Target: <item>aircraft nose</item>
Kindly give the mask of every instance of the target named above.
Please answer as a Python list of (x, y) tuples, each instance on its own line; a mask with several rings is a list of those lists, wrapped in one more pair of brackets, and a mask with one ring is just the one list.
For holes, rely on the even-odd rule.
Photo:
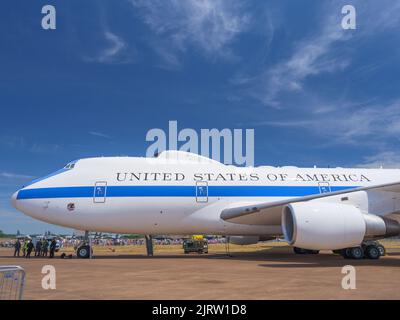
[(14, 208), (17, 208), (17, 200), (18, 192), (20, 191), (18, 191), (14, 193), (11, 198), (11, 202)]

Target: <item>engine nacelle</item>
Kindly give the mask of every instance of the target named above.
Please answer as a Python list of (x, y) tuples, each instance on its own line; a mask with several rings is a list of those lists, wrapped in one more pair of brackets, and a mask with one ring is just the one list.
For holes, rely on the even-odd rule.
[(244, 245), (257, 244), (260, 239), (260, 237), (258, 236), (230, 236), (229, 239), (229, 243), (240, 245)]
[(359, 209), (352, 205), (339, 203), (307, 202), (299, 202), (285, 206), (282, 213), (282, 228), (286, 241), (291, 245), (301, 248), (315, 250), (328, 249), (332, 250), (352, 247), (360, 245), (365, 238), (374, 238), (378, 237), (383, 238), (400, 234), (400, 227), (397, 221), (392, 220), (369, 214), (363, 214)]

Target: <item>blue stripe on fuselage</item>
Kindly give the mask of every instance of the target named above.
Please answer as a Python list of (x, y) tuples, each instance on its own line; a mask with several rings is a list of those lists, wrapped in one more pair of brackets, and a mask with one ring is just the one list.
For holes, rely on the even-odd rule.
[[(321, 193), (318, 186), (208, 186), (208, 197), (283, 197), (304, 196)], [(108, 186), (106, 192), (106, 197), (196, 197), (196, 186)], [(80, 187), (61, 187), (47, 188), (25, 189), (20, 190), (17, 197), (18, 200), (27, 199), (67, 198), (92, 198), (94, 195), (94, 187), (84, 186)], [(330, 186), (331, 192), (346, 190), (355, 188), (358, 186)]]

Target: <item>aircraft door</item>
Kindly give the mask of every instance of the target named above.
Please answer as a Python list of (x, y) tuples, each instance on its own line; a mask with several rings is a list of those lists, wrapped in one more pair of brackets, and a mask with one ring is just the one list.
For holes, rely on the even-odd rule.
[(204, 181), (197, 181), (196, 184), (196, 202), (200, 203), (204, 203), (208, 202), (208, 182)]
[(105, 203), (106, 199), (107, 186), (107, 182), (103, 181), (100, 181), (95, 183), (93, 200), (95, 204), (96, 203)]

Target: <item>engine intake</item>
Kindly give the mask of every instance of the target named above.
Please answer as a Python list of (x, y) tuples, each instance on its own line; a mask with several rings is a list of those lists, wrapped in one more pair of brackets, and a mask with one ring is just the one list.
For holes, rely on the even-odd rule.
[(361, 244), (364, 239), (383, 238), (393, 236), (400, 234), (400, 224), (396, 221), (370, 214), (363, 214), (361, 210), (352, 205), (337, 203), (309, 202), (300, 202), (287, 205), (283, 208), (282, 217), (282, 226), (284, 235), (287, 242), (291, 245), (302, 248), (314, 250), (329, 249), (333, 250), (357, 246)]

